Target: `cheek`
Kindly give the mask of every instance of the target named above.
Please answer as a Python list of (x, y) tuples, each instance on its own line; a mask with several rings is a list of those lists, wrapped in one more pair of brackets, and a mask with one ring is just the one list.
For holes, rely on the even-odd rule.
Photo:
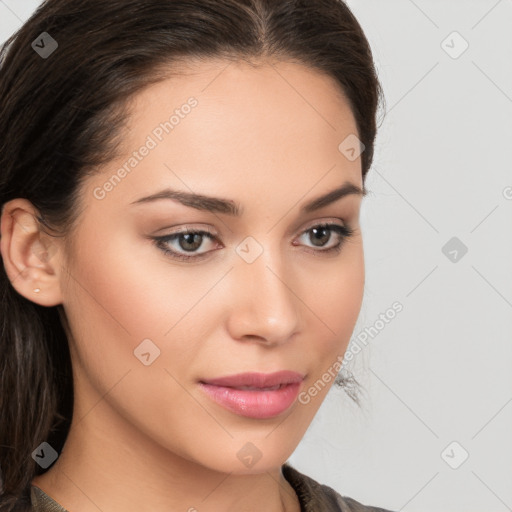
[(311, 318), (311, 322), (306, 339), (308, 346), (303, 348), (311, 355), (311, 371), (306, 383), (304, 398), (311, 416), (316, 412), (332, 385), (339, 369), (359, 315), (364, 291), (364, 283), (365, 275), (363, 245), (359, 242), (351, 244), (340, 259), (337, 267), (329, 266), (329, 272), (321, 275), (313, 286), (309, 278), (309, 293), (304, 289), (301, 296), (314, 314)]
[[(161, 352), (153, 364), (162, 367), (187, 367), (187, 359), (193, 356), (193, 329), (199, 329), (199, 324), (190, 325), (190, 320), (194, 315), (194, 307), (217, 277), (212, 275), (191, 279), (182, 269), (166, 264), (165, 259), (153, 245), (140, 240), (136, 242), (121, 233), (84, 231), (81, 235), (81, 247), (70, 268), (69, 286), (64, 291), (64, 306), (72, 332), (79, 360), (99, 385), (103, 390), (130, 368), (137, 369), (144, 366), (134, 353), (143, 340), (150, 339), (155, 346), (149, 345), (154, 354)], [(171, 350), (174, 340), (182, 336), (185, 328), (190, 339), (186, 351)], [(101, 247), (100, 252), (88, 248)]]
[(95, 325), (90, 325), (92, 329), (99, 327), (111, 328), (120, 333), (122, 338), (129, 338), (134, 342), (152, 336), (161, 337), (171, 329), (196, 303), (217, 278), (199, 267), (192, 273), (166, 261), (165, 255), (148, 240), (139, 235), (112, 230), (101, 233), (89, 232), (82, 235), (84, 247), (100, 247), (99, 252), (89, 249), (81, 250), (73, 265), (72, 274), (74, 278), (72, 295), (76, 293), (75, 307), (87, 308), (87, 315), (92, 315), (95, 319)]
[(363, 247), (359, 240), (346, 246), (343, 254), (334, 265), (330, 264), (323, 273), (317, 273), (318, 277), (313, 283), (310, 275), (304, 277), (303, 285), (302, 298), (316, 315), (315, 329), (324, 334), (320, 338), (330, 341), (324, 349), (329, 350), (329, 346), (339, 347), (348, 343), (359, 314), (363, 297), (365, 276)]

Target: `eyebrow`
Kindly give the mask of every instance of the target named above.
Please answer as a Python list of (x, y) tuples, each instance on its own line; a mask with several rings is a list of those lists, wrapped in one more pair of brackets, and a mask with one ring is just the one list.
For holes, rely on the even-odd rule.
[[(130, 203), (135, 205), (142, 204), (164, 199), (177, 201), (186, 206), (213, 213), (226, 214), (239, 217), (242, 213), (242, 208), (232, 200), (228, 200), (223, 198), (214, 197), (166, 188), (166, 189), (138, 199)], [(358, 195), (362, 197), (367, 196), (367, 190), (356, 185), (350, 182), (345, 182), (342, 186), (326, 193), (311, 200), (304, 204), (301, 208), (301, 213), (310, 213), (326, 206), (340, 199), (350, 195)]]

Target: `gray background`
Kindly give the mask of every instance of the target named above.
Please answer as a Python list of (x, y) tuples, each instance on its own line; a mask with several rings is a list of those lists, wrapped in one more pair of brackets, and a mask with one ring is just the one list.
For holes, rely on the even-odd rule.
[[(386, 115), (382, 117), (374, 164), (367, 178), (370, 195), (363, 200), (362, 218), (366, 267), (365, 299), (352, 341), (371, 327), (375, 328), (349, 367), (365, 388), (362, 408), (356, 407), (341, 390), (332, 389), (290, 461), (296, 468), (358, 501), (398, 511), (503, 512), (512, 508), (512, 72), (512, 0), (348, 0), (370, 41), (386, 97)], [(4, 40), (30, 16), (40, 1), (0, 0), (0, 40)], [(398, 300), (404, 309), (382, 327), (379, 318)]]

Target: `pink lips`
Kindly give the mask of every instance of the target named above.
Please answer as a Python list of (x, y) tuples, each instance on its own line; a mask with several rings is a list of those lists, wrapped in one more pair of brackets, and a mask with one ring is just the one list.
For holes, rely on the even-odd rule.
[(205, 393), (218, 404), (235, 413), (246, 417), (260, 419), (270, 418), (278, 415), (285, 411), (295, 402), (301, 383), (304, 379), (304, 375), (290, 371), (282, 371), (271, 374), (257, 373), (247, 373), (200, 381), (200, 386)]

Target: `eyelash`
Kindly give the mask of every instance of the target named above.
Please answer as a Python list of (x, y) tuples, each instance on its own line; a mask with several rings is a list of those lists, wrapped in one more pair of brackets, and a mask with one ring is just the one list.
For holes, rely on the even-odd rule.
[[(170, 249), (166, 244), (171, 241), (176, 240), (182, 235), (204, 235), (212, 240), (216, 239), (215, 234), (207, 230), (184, 230), (167, 235), (156, 237), (151, 237), (154, 241), (155, 245), (167, 255), (174, 259), (182, 261), (200, 260), (208, 256), (209, 252), (188, 256)], [(339, 234), (341, 239), (336, 245), (327, 249), (312, 249), (312, 247), (307, 247), (315, 253), (339, 253), (346, 240), (353, 236), (354, 230), (347, 226), (331, 223), (323, 223), (312, 226), (301, 232), (299, 237), (317, 228), (325, 229), (326, 228)]]

